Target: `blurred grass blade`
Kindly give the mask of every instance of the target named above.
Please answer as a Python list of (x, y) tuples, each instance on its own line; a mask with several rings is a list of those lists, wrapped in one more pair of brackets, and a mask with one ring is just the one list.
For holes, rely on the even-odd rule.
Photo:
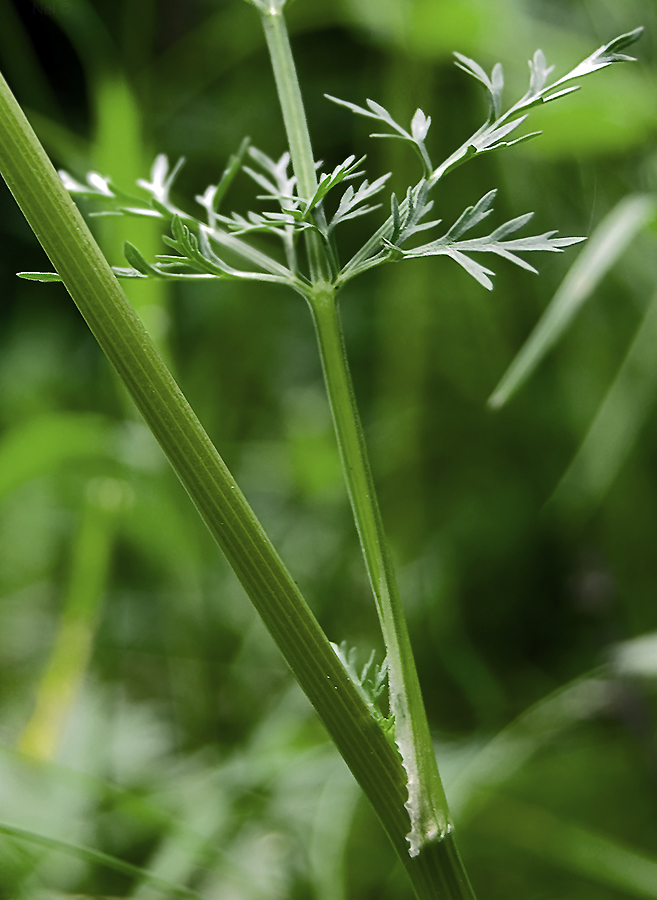
[(528, 379), (548, 352), (560, 339), (580, 309), (612, 266), (618, 260), (637, 233), (654, 218), (657, 207), (657, 199), (652, 195), (639, 194), (630, 196), (620, 201), (595, 230), (586, 246), (566, 276), (540, 320), (500, 381), (489, 399), (488, 404), (492, 409), (499, 409), (513, 396)]
[(151, 886), (167, 897), (191, 898), (191, 900), (202, 900), (201, 895), (193, 890), (156, 877), (138, 866), (123, 861), (109, 854), (84, 846), (71, 843), (27, 829), (20, 828), (4, 822), (0, 822), (0, 833), (9, 837), (48, 849), (64, 853), (91, 864), (109, 868), (134, 878), (147, 879)]
[(130, 491), (127, 485), (115, 479), (99, 478), (91, 481), (87, 486), (85, 502), (78, 534), (72, 550), (71, 572), (63, 610), (49, 661), (38, 689), (35, 709), (22, 734), (19, 745), (22, 752), (39, 759), (51, 759), (56, 756), (65, 727), (76, 702), (91, 656), (96, 627), (106, 586), (118, 514), (130, 499)]
[(450, 803), (460, 824), (473, 819), (507, 781), (511, 780), (524, 767), (547, 745), (554, 743), (559, 736), (578, 723), (595, 716), (608, 707), (614, 684), (605, 677), (605, 670), (598, 670), (571, 682), (551, 693), (513, 720), (476, 753), (472, 760), (461, 772), (450, 788)]
[(349, 900), (346, 888), (346, 877), (348, 844), (359, 799), (359, 795), (352, 781), (345, 779), (343, 772), (339, 771), (329, 777), (320, 796), (311, 834), (309, 852), (309, 860), (316, 900)]
[(657, 292), (648, 306), (632, 343), (614, 380), (602, 402), (590, 427), (575, 456), (555, 491), (550, 502), (570, 509), (574, 507), (592, 509), (603, 499), (630, 453), (648, 416), (657, 394)]
[(90, 414), (53, 413), (45, 415), (14, 427), (5, 434), (0, 442), (0, 500), (26, 482), (49, 473), (64, 464), (107, 455), (111, 433), (108, 423), (99, 416)]
[(536, 856), (598, 884), (618, 889), (624, 896), (657, 900), (657, 858), (651, 857), (617, 841), (614, 837), (603, 835), (591, 829), (567, 821), (542, 808), (505, 797), (496, 797), (495, 802), (495, 835)]

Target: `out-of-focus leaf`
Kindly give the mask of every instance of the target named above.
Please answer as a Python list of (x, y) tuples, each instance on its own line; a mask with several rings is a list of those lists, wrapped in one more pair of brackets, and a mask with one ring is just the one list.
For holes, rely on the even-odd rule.
[(642, 678), (657, 682), (657, 631), (630, 640), (621, 642), (613, 647), (611, 651), (611, 661), (615, 670), (623, 676), (633, 678)]
[(657, 205), (655, 198), (650, 195), (633, 195), (623, 200), (614, 208), (597, 228), (560, 287), (530, 336), (517, 355), (493, 392), (488, 402), (490, 407), (497, 409), (504, 405), (531, 375), (547, 353), (563, 335), (581, 307), (591, 295), (606, 273), (625, 250), (635, 235), (653, 219)]
[(30, 830), (17, 827), (8, 823), (0, 822), (0, 833), (22, 841), (66, 854), (82, 860), (116, 870), (132, 877), (138, 876), (149, 880), (152, 887), (167, 896), (190, 898), (194, 900), (201, 900), (201, 896), (195, 891), (181, 885), (177, 885), (151, 875), (148, 871), (103, 852), (87, 847), (74, 844)]
[(631, 847), (611, 836), (605, 835), (555, 815), (544, 808), (503, 797), (496, 799), (496, 835), (540, 858), (599, 884), (619, 889), (624, 895), (652, 900), (657, 897), (657, 859)]
[(463, 822), (473, 816), (493, 793), (509, 780), (543, 748), (572, 726), (597, 715), (608, 706), (613, 690), (612, 682), (596, 672), (572, 682), (550, 694), (516, 718), (479, 750), (462, 770), (450, 787), (450, 803), (459, 821)]
[(617, 375), (606, 394), (584, 439), (552, 497), (552, 501), (564, 506), (592, 509), (603, 499), (630, 453), (654, 403), (657, 393), (657, 294), (650, 303)]
[(98, 415), (54, 413), (32, 420), (6, 433), (0, 445), (0, 500), (13, 489), (29, 480), (47, 474), (66, 461), (99, 456), (107, 452), (110, 430), (108, 423)]

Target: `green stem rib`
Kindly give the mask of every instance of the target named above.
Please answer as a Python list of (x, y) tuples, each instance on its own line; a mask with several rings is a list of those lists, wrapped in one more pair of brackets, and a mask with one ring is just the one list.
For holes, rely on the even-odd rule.
[(397, 753), (375, 721), (254, 514), (145, 331), (7, 85), (0, 74), (0, 170), (15, 199), (104, 352), (128, 390), (204, 520), (228, 560), (303, 689), (376, 812), (408, 872), (419, 900), (461, 900), (463, 894), (453, 893), (447, 881), (444, 894), (439, 890), (443, 873), (442, 857), (451, 858), (457, 852), (450, 842), (440, 846), (438, 862), (434, 853), (411, 859), (406, 852), (406, 776)]

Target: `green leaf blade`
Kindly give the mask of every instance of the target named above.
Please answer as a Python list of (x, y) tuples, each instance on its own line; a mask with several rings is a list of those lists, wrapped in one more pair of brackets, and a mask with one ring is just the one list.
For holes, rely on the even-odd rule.
[(62, 280), (61, 276), (55, 272), (21, 272), (16, 273), (18, 277), (24, 280), (33, 281), (44, 283), (61, 282)]

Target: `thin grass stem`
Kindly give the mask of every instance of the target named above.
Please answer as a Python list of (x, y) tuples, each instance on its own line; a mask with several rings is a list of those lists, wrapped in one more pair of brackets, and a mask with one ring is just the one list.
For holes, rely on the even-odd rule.
[(75, 705), (88, 665), (107, 580), (114, 538), (115, 522), (125, 498), (125, 487), (115, 479), (96, 479), (89, 484), (79, 532), (73, 547), (70, 576), (61, 617), (49, 661), (38, 687), (35, 708), (20, 738), (18, 746), (21, 751), (35, 758), (46, 760), (55, 758), (66, 725)]

